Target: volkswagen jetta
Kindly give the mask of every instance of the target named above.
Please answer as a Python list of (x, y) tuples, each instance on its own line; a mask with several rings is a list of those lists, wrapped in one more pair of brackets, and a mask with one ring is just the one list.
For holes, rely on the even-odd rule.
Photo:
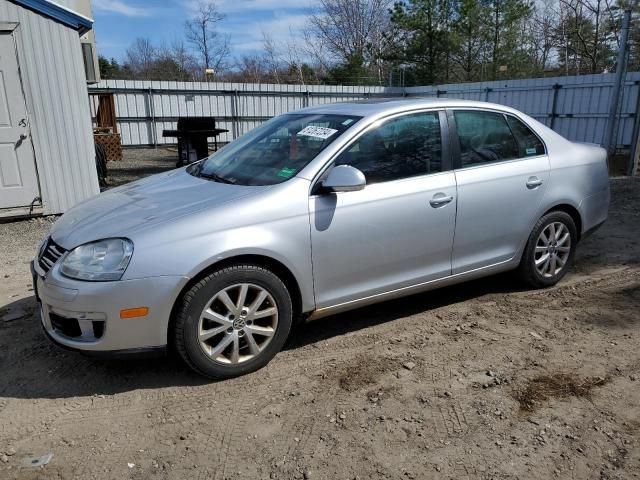
[(249, 373), (267, 364), (284, 345), (294, 320), (320, 317), (380, 301), (513, 269), (534, 289), (558, 283), (570, 267), (578, 242), (606, 220), (609, 200), (606, 152), (600, 147), (570, 142), (534, 119), (506, 106), (458, 100), (414, 99), (335, 104), (307, 108), (272, 119), (200, 162), (110, 190), (72, 208), (55, 223), (32, 265), (45, 333), (57, 344), (84, 352), (109, 355), (163, 350), (172, 345), (188, 365), (206, 376), (220, 378)]

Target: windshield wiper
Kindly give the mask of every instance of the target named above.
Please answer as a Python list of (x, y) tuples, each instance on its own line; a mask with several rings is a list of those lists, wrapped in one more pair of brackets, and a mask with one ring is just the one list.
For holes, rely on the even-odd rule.
[(207, 179), (215, 181), (221, 183), (229, 184), (233, 184), (236, 182), (235, 181), (219, 175), (214, 173), (206, 173), (201, 171), (197, 173), (198, 177)]

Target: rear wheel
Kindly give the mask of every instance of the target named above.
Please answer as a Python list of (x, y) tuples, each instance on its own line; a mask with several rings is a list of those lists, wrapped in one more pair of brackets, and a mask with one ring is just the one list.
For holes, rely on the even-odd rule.
[(577, 229), (571, 216), (565, 212), (555, 211), (547, 214), (539, 220), (531, 233), (524, 251), (519, 268), (520, 277), (527, 283), (535, 288), (542, 288), (554, 285), (566, 274), (573, 260), (577, 238)]
[(174, 330), (176, 349), (187, 364), (199, 373), (215, 379), (239, 376), (256, 370), (267, 364), (283, 346), (290, 331), (292, 320), (292, 305), (290, 295), (282, 281), (273, 273), (261, 267), (253, 265), (237, 265), (219, 270), (209, 275), (196, 284), (185, 294), (177, 316)]

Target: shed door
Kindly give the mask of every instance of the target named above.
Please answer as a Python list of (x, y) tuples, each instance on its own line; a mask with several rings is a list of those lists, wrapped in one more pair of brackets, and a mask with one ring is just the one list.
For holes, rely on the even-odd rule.
[(0, 33), (0, 209), (29, 206), (40, 196), (35, 165), (34, 152), (31, 141), (28, 117), (20, 79), (15, 45), (13, 35), (6, 33)]

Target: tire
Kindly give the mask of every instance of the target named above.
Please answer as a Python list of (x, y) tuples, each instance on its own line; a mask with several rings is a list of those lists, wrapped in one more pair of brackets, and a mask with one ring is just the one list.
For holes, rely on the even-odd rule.
[[(523, 281), (533, 288), (543, 288), (553, 286), (563, 278), (572, 264), (578, 239), (576, 226), (571, 216), (563, 211), (554, 211), (545, 215), (537, 222), (528, 239), (518, 270), (518, 274)], [(554, 230), (556, 234), (556, 241), (545, 245), (545, 239), (551, 239)], [(554, 266), (554, 254), (555, 256), (555, 269)], [(548, 260), (544, 259), (545, 255)], [(542, 235), (544, 231), (544, 239)]]
[[(212, 272), (194, 285), (185, 293), (179, 306), (173, 333), (176, 350), (187, 365), (200, 374), (213, 379), (222, 379), (243, 375), (262, 368), (281, 350), (289, 334), (292, 325), (293, 309), (290, 295), (285, 285), (275, 274), (264, 268), (254, 265), (235, 265)], [(241, 302), (243, 291), (245, 300)]]

